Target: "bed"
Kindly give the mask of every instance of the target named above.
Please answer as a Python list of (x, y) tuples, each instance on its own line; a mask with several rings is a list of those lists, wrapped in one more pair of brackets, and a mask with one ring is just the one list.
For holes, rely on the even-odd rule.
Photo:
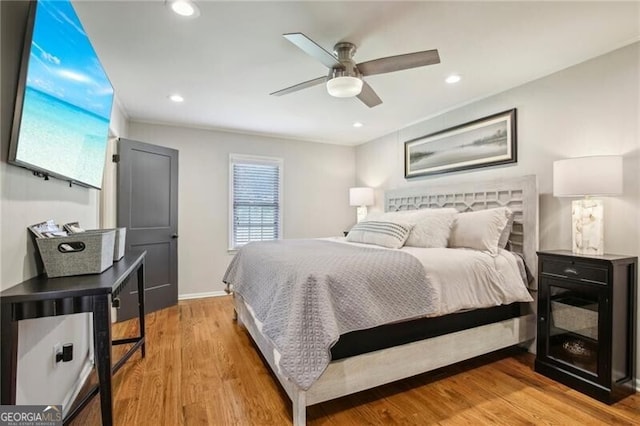
[[(373, 328), (344, 333), (332, 348), (330, 361), (320, 374), (305, 382), (297, 381), (284, 369), (280, 353), (265, 333), (264, 324), (257, 319), (254, 311), (239, 294), (233, 294), (238, 323), (244, 325), (292, 402), (293, 408), (293, 425), (298, 426), (306, 424), (306, 407), (312, 405), (419, 374), (510, 346), (524, 344), (530, 347), (535, 336), (534, 312), (532, 303), (516, 303), (490, 308), (417, 318), (392, 324), (381, 324)], [(528, 266), (534, 266), (538, 239), (538, 201), (536, 176), (527, 176), (512, 179), (464, 184), (431, 186), (427, 188), (415, 187), (389, 191), (385, 195), (385, 211), (396, 211), (429, 208), (455, 208), (460, 212), (485, 210), (497, 207), (507, 207), (515, 214), (509, 237), (510, 250), (521, 255)], [(528, 287), (535, 290), (535, 276)]]

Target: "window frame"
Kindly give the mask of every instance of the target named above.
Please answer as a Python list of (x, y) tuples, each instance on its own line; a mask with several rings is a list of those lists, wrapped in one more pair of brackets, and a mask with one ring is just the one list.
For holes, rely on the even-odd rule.
[(234, 164), (251, 164), (277, 166), (279, 170), (278, 195), (278, 219), (277, 228), (278, 240), (283, 239), (283, 202), (284, 162), (283, 158), (264, 156), (229, 153), (228, 174), (229, 177), (228, 182), (229, 202), (228, 209), (228, 252), (233, 253), (237, 252), (242, 246), (236, 245), (234, 231), (234, 177), (233, 168)]

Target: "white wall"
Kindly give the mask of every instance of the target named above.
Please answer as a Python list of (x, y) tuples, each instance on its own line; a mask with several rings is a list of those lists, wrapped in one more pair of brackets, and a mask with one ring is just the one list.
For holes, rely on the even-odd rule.
[(117, 141), (118, 137), (124, 137), (128, 134), (129, 118), (125, 113), (116, 95), (110, 121), (110, 136), (107, 147), (103, 180), (103, 184), (100, 201), (100, 228), (114, 228), (117, 224), (117, 163), (112, 162), (112, 156), (117, 153)]
[[(37, 251), (28, 235), (26, 226), (51, 218), (60, 223), (78, 220), (84, 227), (95, 228), (98, 224), (99, 191), (75, 186), (70, 188), (68, 183), (54, 179), (47, 181), (32, 176), (31, 172), (6, 163), (13, 110), (28, 2), (0, 2), (1, 34), (1, 95), (0, 184), (0, 289), (6, 289), (40, 273), (36, 263)], [(89, 314), (73, 315), (21, 321), (19, 325), (19, 335), (17, 386), (17, 404), (61, 404), (78, 383), (80, 372), (87, 364), (90, 355)], [(74, 361), (53, 365), (53, 345), (57, 343), (74, 343)]]
[[(624, 155), (624, 195), (605, 199), (605, 250), (610, 253), (622, 253), (636, 256), (640, 254), (640, 142), (639, 134), (640, 64), (640, 42), (551, 75), (400, 130), (356, 148), (357, 184), (377, 187), (378, 208), (383, 208), (382, 194), (385, 189), (434, 184), (535, 174), (538, 178), (540, 197), (540, 249), (571, 249), (571, 199), (552, 197), (552, 164), (555, 159), (601, 154)], [(403, 147), (405, 141), (515, 107), (518, 111), (518, 164), (416, 179), (404, 180)], [(638, 351), (638, 364), (640, 367), (640, 351)], [(640, 321), (637, 328), (640, 333)]]
[(283, 233), (285, 238), (320, 237), (340, 235), (355, 222), (355, 209), (348, 206), (348, 190), (355, 182), (355, 149), (351, 147), (286, 140), (249, 135), (131, 122), (129, 129), (129, 138), (179, 150), (179, 295), (183, 297), (193, 294), (221, 291), (224, 287), (221, 281), (232, 255), (228, 253), (228, 165), (230, 153), (260, 155), (283, 158)]

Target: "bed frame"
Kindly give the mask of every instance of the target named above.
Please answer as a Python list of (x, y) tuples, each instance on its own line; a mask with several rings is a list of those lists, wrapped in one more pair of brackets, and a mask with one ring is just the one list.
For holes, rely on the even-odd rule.
[[(278, 372), (272, 343), (262, 335), (258, 324), (240, 296), (235, 294), (234, 299), (238, 322), (244, 325), (292, 402), (294, 426), (306, 425), (306, 407), (395, 381), (430, 371), (500, 349), (530, 341), (535, 338), (535, 312), (532, 305), (518, 317), (424, 340), (380, 350), (331, 362), (323, 374), (308, 390), (304, 391)], [(515, 214), (511, 236), (512, 250), (522, 253), (528, 265), (535, 271), (538, 237), (538, 199), (536, 175), (517, 178), (460, 184), (414, 187), (388, 191), (385, 195), (385, 210), (392, 211), (423, 208), (446, 207), (455, 207), (460, 211), (474, 211), (503, 206), (509, 207)]]

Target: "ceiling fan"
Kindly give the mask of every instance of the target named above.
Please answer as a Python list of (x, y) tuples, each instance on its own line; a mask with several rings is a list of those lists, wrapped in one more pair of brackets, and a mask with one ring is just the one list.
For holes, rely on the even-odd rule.
[(291, 33), (282, 35), (288, 40), (309, 55), (316, 59), (330, 69), (328, 75), (311, 80), (271, 93), (271, 95), (279, 96), (291, 93), (323, 83), (326, 83), (327, 90), (330, 95), (336, 97), (356, 97), (370, 108), (379, 105), (382, 101), (369, 84), (362, 80), (364, 76), (386, 73), (440, 63), (440, 59), (437, 49), (386, 57), (356, 64), (353, 59), (356, 49), (354, 44), (347, 42), (339, 42), (334, 47), (334, 54), (330, 53), (304, 34), (300, 33)]

